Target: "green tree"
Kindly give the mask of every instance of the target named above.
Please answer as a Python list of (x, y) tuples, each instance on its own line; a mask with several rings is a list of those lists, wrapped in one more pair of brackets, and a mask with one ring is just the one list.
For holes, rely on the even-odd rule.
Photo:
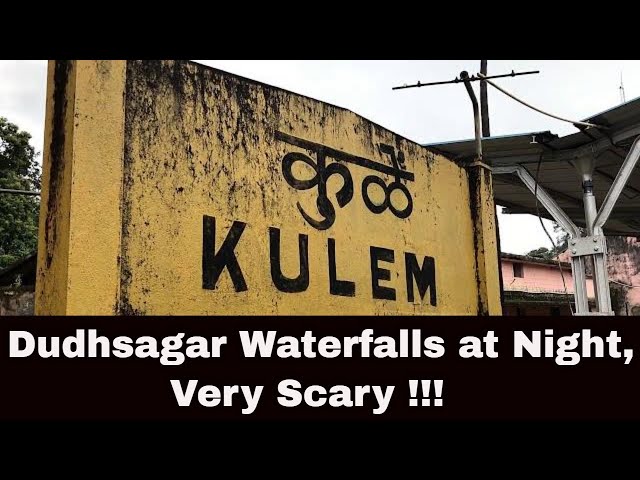
[[(36, 250), (37, 244), (38, 216), (39, 212), (39, 198), (35, 196), (0, 193), (0, 269), (28, 255)], [(21, 131), (17, 125), (10, 123), (5, 117), (0, 117), (0, 188), (20, 190), (39, 191), (41, 178), (40, 168), (36, 160), (38, 154), (29, 143), (31, 136), (28, 132)]]
[(566, 250), (568, 247), (569, 234), (565, 232), (555, 221), (553, 224), (553, 232), (556, 238), (554, 247), (550, 249), (546, 247), (540, 247), (529, 252), (526, 255), (531, 257), (547, 259), (553, 259)]
[(553, 231), (556, 236), (556, 240), (555, 255), (557, 255), (563, 252), (568, 248), (569, 234), (563, 230), (561, 226), (557, 222), (553, 222)]
[(541, 247), (536, 249), (532, 250), (526, 254), (527, 256), (537, 258), (548, 259), (552, 258), (553, 251), (551, 251), (547, 248), (545, 247)]

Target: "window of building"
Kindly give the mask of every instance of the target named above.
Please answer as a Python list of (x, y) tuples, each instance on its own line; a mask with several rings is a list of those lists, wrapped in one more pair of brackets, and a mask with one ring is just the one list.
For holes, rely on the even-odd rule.
[(518, 278), (522, 278), (524, 277), (523, 264), (521, 263), (513, 263), (513, 276)]

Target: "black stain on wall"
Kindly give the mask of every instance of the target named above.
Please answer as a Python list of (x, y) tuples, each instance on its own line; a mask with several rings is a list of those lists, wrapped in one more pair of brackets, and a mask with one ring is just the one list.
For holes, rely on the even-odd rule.
[[(275, 159), (267, 166), (269, 180), (257, 186), (248, 184), (235, 170), (234, 158), (243, 152), (276, 150), (272, 144), (275, 133), (284, 128), (296, 134), (309, 128), (315, 118), (323, 118), (326, 128), (335, 130), (344, 114), (351, 115), (350, 111), (252, 80), (187, 61), (127, 61), (125, 99), (125, 135), (120, 268), (120, 291), (116, 311), (120, 314), (146, 314), (146, 304), (157, 292), (149, 288), (148, 278), (159, 278), (149, 267), (141, 267), (129, 256), (129, 245), (141, 241), (140, 247), (154, 251), (157, 242), (162, 242), (150, 227), (163, 219), (150, 216), (144, 209), (145, 201), (141, 192), (153, 188), (159, 188), (162, 181), (183, 170), (192, 175), (192, 182), (179, 175), (180, 181), (171, 186), (161, 200), (178, 215), (177, 205), (182, 205), (202, 182), (202, 175), (214, 182), (229, 183), (229, 196), (221, 199), (212, 188), (209, 197), (212, 202), (228, 202), (227, 209), (242, 218), (247, 205), (242, 194), (257, 188), (267, 218), (280, 207), (277, 187), (282, 178), (281, 164)], [(413, 180), (413, 174), (407, 172), (403, 150), (411, 159), (424, 149), (359, 116), (353, 115), (364, 147), (373, 154), (382, 144), (395, 147), (398, 153), (393, 167), (383, 173), (405, 182)], [(301, 272), (298, 278), (282, 280), (301, 282), (293, 288), (298, 290), (304, 283), (304, 267), (308, 276), (307, 246), (299, 240)], [(344, 293), (350, 292), (349, 281), (339, 279), (337, 270), (334, 288)], [(158, 139), (168, 140), (172, 146), (167, 153), (157, 151)], [(338, 207), (353, 196), (353, 188), (346, 188), (338, 201)], [(389, 290), (395, 300), (395, 289), (380, 287), (378, 294), (389, 296)], [(387, 269), (375, 267), (381, 281), (390, 274)], [(244, 155), (251, 169), (257, 161), (250, 155)], [(177, 235), (184, 224), (178, 221), (172, 231)], [(130, 290), (141, 294), (135, 301), (130, 299)], [(326, 174), (337, 174), (340, 164), (336, 163), (335, 171), (325, 169)], [(389, 209), (397, 216), (405, 215), (404, 211)], [(220, 148), (214, 157), (210, 144)], [(356, 158), (344, 152), (336, 153), (342, 157)], [(171, 123), (175, 128), (164, 131), (166, 123)], [(390, 154), (392, 148), (382, 147), (383, 153)], [(367, 167), (381, 168), (376, 161)], [(390, 197), (392, 188), (390, 184), (385, 196)], [(347, 288), (340, 290), (341, 281)], [(134, 282), (141, 285), (132, 288)]]
[(64, 157), (66, 141), (65, 122), (67, 113), (68, 95), (73, 91), (69, 87), (72, 62), (67, 60), (57, 60), (54, 67), (53, 120), (50, 148), (50, 164), (47, 205), (44, 236), (46, 252), (45, 263), (47, 269), (51, 267), (56, 247), (58, 226), (57, 221), (59, 215), (58, 204), (61, 200), (63, 177), (65, 166), (65, 161)]
[[(468, 179), (470, 211), (473, 228), (473, 236), (476, 286), (477, 304), (477, 315), (488, 315), (489, 309), (488, 305), (481, 295), (482, 280), (480, 277), (480, 271), (478, 263), (478, 259), (485, 254), (484, 248), (478, 241), (484, 234), (482, 230), (483, 227), (481, 215), (481, 193), (483, 182), (487, 185), (491, 185), (491, 174), (487, 169), (476, 166), (467, 169), (468, 175)], [(493, 192), (489, 192), (486, 202), (485, 208), (489, 208)], [(495, 211), (493, 206), (490, 210)]]

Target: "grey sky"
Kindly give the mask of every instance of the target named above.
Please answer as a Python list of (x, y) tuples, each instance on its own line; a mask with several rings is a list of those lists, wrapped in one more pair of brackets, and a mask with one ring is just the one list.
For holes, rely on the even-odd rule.
[[(478, 71), (480, 60), (416, 61), (304, 61), (196, 60), (201, 63), (277, 86), (349, 109), (393, 131), (419, 143), (427, 143), (472, 138), (474, 133), (471, 105), (462, 85), (447, 85), (396, 91), (390, 89), (397, 85), (453, 79), (462, 69), (474, 73)], [(489, 73), (504, 73), (512, 71), (541, 70), (537, 75), (496, 80), (500, 85), (536, 106), (572, 120), (579, 120), (620, 104), (619, 84), (622, 71), (627, 101), (640, 95), (640, 61), (607, 61), (489, 60)], [(46, 61), (0, 61), (0, 114), (31, 133), (37, 150), (42, 152), (46, 79)], [(576, 132), (574, 126), (541, 115), (519, 104), (490, 88), (489, 99), (492, 136), (546, 130), (562, 135)], [(523, 253), (540, 246), (549, 246), (549, 242), (536, 218), (529, 215), (499, 215), (502, 250), (514, 253)]]

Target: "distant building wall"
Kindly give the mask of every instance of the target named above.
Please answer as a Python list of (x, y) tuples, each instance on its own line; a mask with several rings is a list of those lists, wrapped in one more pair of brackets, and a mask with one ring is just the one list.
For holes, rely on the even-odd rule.
[[(640, 286), (640, 241), (632, 237), (628, 238), (622, 237), (611, 237), (607, 239), (608, 257), (608, 270), (609, 278), (628, 285)], [(627, 305), (621, 305), (616, 313), (623, 314), (640, 315), (640, 288), (635, 288), (621, 287), (621, 290), (627, 294), (623, 301)]]
[[(634, 237), (609, 236), (607, 239), (607, 248), (608, 252), (607, 259), (608, 273), (609, 279), (628, 285), (635, 286), (634, 288), (626, 287), (619, 285), (611, 284), (614, 288), (623, 292), (621, 301), (617, 306), (613, 305), (616, 314), (625, 315), (640, 315), (640, 240)], [(558, 257), (563, 261), (569, 261), (571, 257), (569, 251), (565, 251)], [(587, 262), (587, 273), (591, 272), (591, 265)], [(612, 292), (612, 303), (614, 300), (614, 292)]]
[[(562, 274), (556, 261), (504, 253), (501, 256), (501, 267), (505, 294), (504, 299), (503, 314), (507, 316), (566, 316), (571, 315), (575, 308), (573, 293), (574, 289), (571, 267), (568, 263), (562, 263)], [(591, 310), (595, 307), (593, 279), (587, 278), (587, 291)]]
[(29, 287), (7, 288), (0, 288), (0, 316), (15, 316), (34, 315), (34, 291), (33, 286)]
[[(551, 293), (564, 294), (566, 284), (566, 291), (572, 295), (574, 291), (573, 284), (573, 279), (570, 266), (563, 266), (562, 275), (557, 265), (532, 263), (528, 262), (502, 258), (501, 266), (505, 291), (519, 291), (533, 293)], [(594, 298), (594, 288), (592, 279), (587, 279), (587, 293), (589, 298)], [(517, 273), (517, 268), (522, 268), (523, 277), (516, 277), (513, 272)], [(562, 278), (564, 275), (564, 285)]]

